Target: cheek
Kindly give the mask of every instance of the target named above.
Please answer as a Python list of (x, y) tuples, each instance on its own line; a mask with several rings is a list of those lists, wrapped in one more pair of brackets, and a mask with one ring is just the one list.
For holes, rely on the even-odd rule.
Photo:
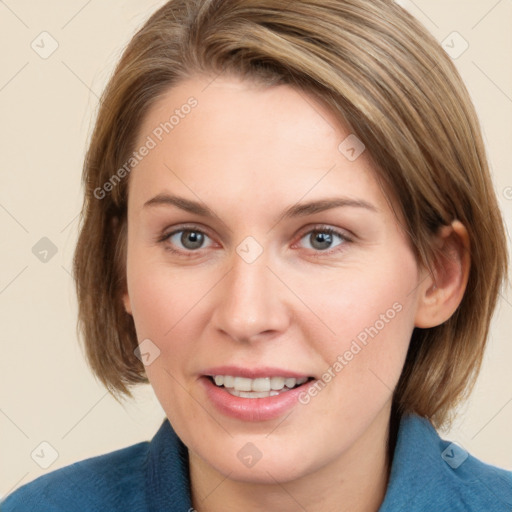
[(171, 269), (165, 262), (165, 257), (157, 250), (148, 250), (133, 244), (128, 250), (127, 275), (128, 290), (135, 324), (139, 340), (146, 338), (162, 340), (171, 335), (198, 301), (205, 290), (205, 283), (201, 285), (199, 273)]
[(184, 381), (183, 376), (193, 373), (197, 347), (195, 343), (200, 337), (200, 333), (204, 328), (205, 315), (200, 317), (201, 307), (209, 290), (213, 287), (216, 277), (207, 272), (192, 272), (188, 270), (172, 270), (160, 260), (154, 260), (146, 254), (134, 254), (133, 263), (128, 265), (128, 287), (134, 322), (139, 342), (148, 338), (158, 347), (159, 356), (152, 365), (146, 366), (146, 373), (157, 394), (163, 388), (174, 388)]
[(407, 352), (414, 325), (413, 309), (409, 300), (395, 300), (396, 296), (391, 296), (388, 301), (384, 301), (375, 308), (367, 312), (362, 311), (356, 324), (347, 336), (343, 338), (343, 343), (338, 347), (337, 356), (342, 355), (341, 360), (344, 367), (345, 376), (356, 396), (363, 392), (363, 387), (367, 389), (364, 393), (366, 397), (373, 393), (368, 391), (373, 389), (376, 397), (380, 395), (387, 395), (395, 386), (400, 376)]
[(191, 320), (194, 316), (194, 307), (205, 292), (202, 286), (200, 290), (187, 279), (187, 283), (177, 274), (166, 274), (166, 267), (146, 265), (132, 268), (129, 272), (129, 289), (134, 321), (138, 340), (150, 339), (158, 348), (160, 355), (145, 367), (146, 374), (160, 403), (175, 426), (179, 426), (184, 422), (184, 430), (188, 421), (193, 421), (196, 411), (187, 405), (191, 399), (188, 390), (188, 381), (184, 376), (191, 373), (190, 366), (193, 361), (196, 348), (191, 341), (198, 336), (193, 330), (197, 324)]
[(405, 252), (401, 257), (383, 258), (376, 264), (347, 275), (345, 280), (323, 288), (322, 314), (325, 321), (336, 333), (328, 344), (322, 339), (317, 345), (317, 351), (321, 351), (326, 365), (324, 379), (330, 381), (328, 394), (333, 402), (345, 405), (335, 413), (344, 417), (353, 413), (364, 403), (369, 411), (378, 409), (389, 399), (401, 373), (414, 325), (416, 296), (413, 292), (417, 277), (417, 267), (413, 256)]

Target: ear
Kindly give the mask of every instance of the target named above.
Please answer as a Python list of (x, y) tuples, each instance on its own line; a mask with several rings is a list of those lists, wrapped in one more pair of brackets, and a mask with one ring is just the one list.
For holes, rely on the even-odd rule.
[(441, 324), (450, 318), (456, 310), (462, 300), (467, 285), (471, 263), (469, 237), (465, 227), (460, 221), (456, 220), (450, 225), (441, 227), (435, 238), (436, 252), (432, 275), (425, 270), (426, 277), (421, 283), (418, 296), (418, 303), (415, 320), (415, 327), (430, 328)]
[(128, 292), (125, 292), (122, 297), (123, 304), (126, 312), (131, 315), (132, 315), (131, 301), (130, 300)]

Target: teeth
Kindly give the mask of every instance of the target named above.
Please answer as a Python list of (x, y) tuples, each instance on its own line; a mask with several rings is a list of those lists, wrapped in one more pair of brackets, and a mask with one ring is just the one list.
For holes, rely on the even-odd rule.
[(229, 388), (233, 388), (234, 386), (234, 377), (230, 376), (224, 376), (224, 384), (223, 382), (224, 387)]
[(305, 383), (308, 379), (307, 377), (298, 379), (292, 378), (287, 378), (278, 376), (274, 377), (266, 377), (253, 379), (242, 377), (238, 377), (218, 375), (214, 377), (214, 381), (217, 386), (224, 386), (229, 392), (234, 391), (238, 393), (242, 393), (241, 395), (237, 394), (234, 396), (244, 396), (244, 394), (250, 394), (250, 397), (255, 398), (260, 397), (256, 395), (263, 393), (266, 396), (274, 396), (273, 391), (280, 391), (285, 387), (291, 389), (297, 385)]
[(285, 384), (285, 378), (283, 377), (271, 377), (270, 382), (270, 386), (272, 390), (282, 390)]
[(288, 378), (286, 379), (285, 380), (285, 386), (289, 388), (293, 388), (296, 384), (297, 383), (297, 379), (293, 378)]
[(238, 391), (247, 391), (245, 392), (251, 391), (252, 388), (251, 383), (252, 383), (251, 379), (242, 377), (235, 377), (234, 380), (234, 389)]
[(269, 392), (271, 388), (270, 378), (268, 377), (264, 377), (266, 378), (257, 378), (251, 381), (251, 390), (254, 392)]
[(272, 390), (264, 392), (257, 392), (253, 391), (249, 392), (239, 391), (235, 389), (231, 388), (226, 388), (226, 391), (235, 396), (245, 398), (265, 398), (271, 396), (277, 396), (281, 392)]

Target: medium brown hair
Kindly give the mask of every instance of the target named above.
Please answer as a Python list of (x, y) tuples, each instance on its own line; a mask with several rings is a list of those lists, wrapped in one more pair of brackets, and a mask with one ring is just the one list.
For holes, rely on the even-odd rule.
[(391, 193), (401, 213), (418, 261), (430, 269), (436, 255), (432, 240), (439, 227), (458, 219), (467, 228), (470, 240), (471, 266), (467, 288), (460, 306), (448, 321), (431, 329), (414, 328), (403, 372), (394, 394), (394, 404), (399, 413), (413, 412), (429, 418), (439, 427), (448, 419), (450, 410), (470, 391), (480, 368), (491, 319), (507, 268), (507, 251), (503, 224), (492, 184), (477, 116), (465, 87), (449, 56), (419, 22), (391, 0), (296, 0), (285, 2), (270, 0), (171, 0), (151, 16), (128, 44), (104, 92), (84, 163), (83, 176), (85, 195), (74, 267), (79, 309), (78, 325), (91, 369), (114, 396), (131, 395), (129, 386), (147, 381), (143, 365), (134, 353), (138, 343), (132, 317), (124, 309), (121, 298), (126, 289), (126, 243), (128, 178), (120, 179), (105, 193), (104, 186), (131, 157), (142, 121), (154, 102), (180, 81), (198, 75), (228, 73), (267, 84), (288, 84), (319, 97), (362, 142), (373, 161), (377, 177)]

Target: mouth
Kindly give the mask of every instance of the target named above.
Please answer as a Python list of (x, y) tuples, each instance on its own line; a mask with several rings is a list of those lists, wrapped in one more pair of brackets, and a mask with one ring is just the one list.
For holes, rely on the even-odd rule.
[(199, 379), (207, 399), (216, 409), (220, 414), (247, 422), (257, 422), (277, 419), (299, 404), (301, 396), (309, 391), (308, 387), (316, 385), (317, 377), (283, 368), (267, 366), (254, 366), (224, 365), (203, 369)]
[(312, 377), (303, 377), (297, 378), (293, 377), (277, 376), (252, 378), (239, 376), (227, 375), (206, 375), (205, 377), (215, 386), (224, 390), (228, 393), (235, 397), (252, 399), (273, 397), (278, 396), (305, 385), (316, 378)]

